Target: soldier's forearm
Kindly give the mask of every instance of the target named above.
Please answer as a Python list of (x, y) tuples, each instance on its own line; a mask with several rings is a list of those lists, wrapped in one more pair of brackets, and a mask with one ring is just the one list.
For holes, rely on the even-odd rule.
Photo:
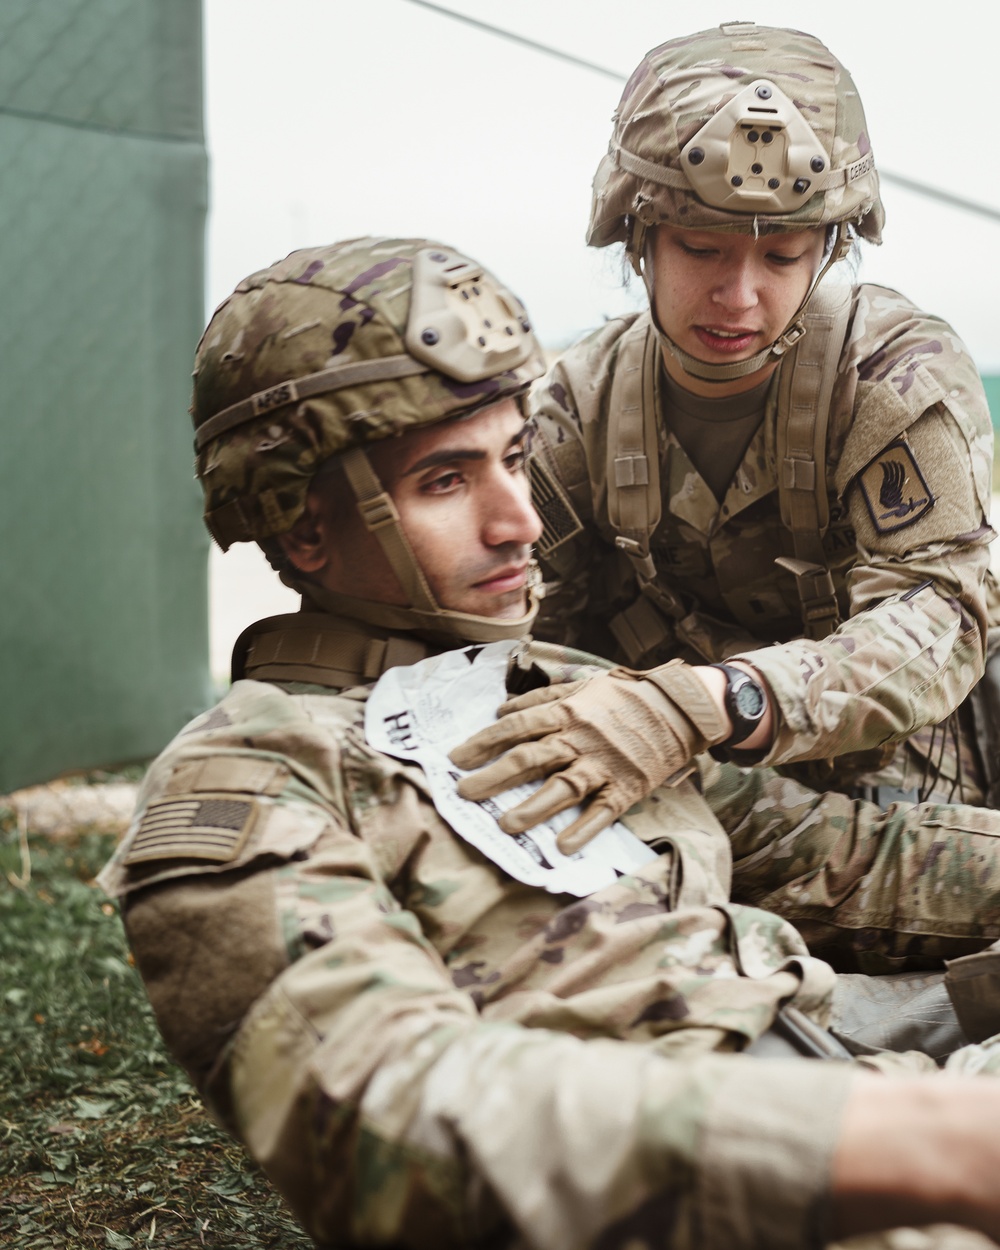
[(856, 564), (849, 575), (850, 617), (855, 617), (888, 599), (905, 595), (921, 585), (929, 584), (940, 597), (953, 603), (968, 619), (969, 625), (978, 629), (983, 647), (990, 622), (989, 590), (987, 576), (989, 565), (989, 544), (993, 531), (985, 524), (979, 532), (967, 536), (964, 542), (938, 543), (908, 554), (905, 558), (880, 557), (872, 553), (858, 552), (866, 557)]
[(345, 1048), (368, 1059), (371, 1074), (357, 1082), (344, 1047), (317, 1033), (278, 991), (267, 996), (244, 1025), (231, 1062), (231, 1093), (244, 1139), (316, 1239), (419, 1247), (429, 1226), (439, 1247), (462, 1246), (480, 1238), (504, 1241), (504, 1225), (541, 1250), (627, 1240), (633, 1229), (648, 1230), (648, 1241), (678, 1250), (799, 1250), (810, 1244), (823, 1204), (839, 1118), (852, 1074), (848, 1065), (710, 1055), (668, 1059), (645, 1047), (600, 1039), (587, 1041), (537, 1028), (435, 1019), (417, 998), (408, 1012), (395, 991), (396, 1010), (390, 1031), (374, 1029)]
[(933, 585), (924, 585), (875, 605), (846, 622), (833, 634), (819, 642), (803, 639), (762, 649), (745, 658), (763, 674), (777, 707), (778, 719), (773, 746), (763, 762), (775, 764), (801, 759), (832, 757), (901, 740), (923, 726), (943, 721), (958, 705), (983, 673), (982, 637), (977, 623), (956, 600), (944, 597)]
[(1000, 1137), (996, 1130), (1000, 1109), (1000, 1084), (973, 1078), (885, 1078), (859, 1073), (846, 1103), (831, 1171), (831, 1212), (834, 1232), (837, 1238), (899, 1226), (917, 1226), (948, 1223), (976, 1229), (995, 1239), (1000, 1238), (1000, 1190), (995, 1183), (1000, 1166)]

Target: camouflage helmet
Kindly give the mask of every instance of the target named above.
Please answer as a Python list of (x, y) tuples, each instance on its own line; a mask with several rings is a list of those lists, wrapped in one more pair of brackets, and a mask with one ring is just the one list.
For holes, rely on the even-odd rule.
[(216, 310), (197, 348), (192, 408), (195, 429), (196, 471), (204, 492), (206, 525), (224, 551), (235, 541), (262, 540), (288, 531), (302, 513), (309, 484), (320, 464), (331, 456), (521, 394), (545, 368), (522, 303), (481, 266), (450, 247), (425, 239), (364, 238), (298, 251), (245, 279)]
[(788, 231), (849, 222), (859, 236), (880, 243), (884, 216), (862, 103), (849, 73), (819, 40), (802, 32), (732, 22), (719, 28), (672, 40), (650, 51), (629, 78), (615, 114), (612, 140), (595, 176), (587, 243), (598, 248), (622, 241), (637, 265), (646, 228), (664, 222), (680, 227), (748, 233), (767, 227)]

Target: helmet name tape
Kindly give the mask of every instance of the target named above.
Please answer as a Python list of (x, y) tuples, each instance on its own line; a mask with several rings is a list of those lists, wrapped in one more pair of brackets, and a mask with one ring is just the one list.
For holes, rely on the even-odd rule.
[(254, 416), (258, 416), (289, 403), (296, 402), (300, 396), (294, 381), (289, 381), (266, 391), (258, 393), (251, 398)]
[(407, 355), (398, 355), (374, 360), (354, 362), (281, 383), (220, 411), (197, 427), (194, 446), (199, 451), (209, 442), (224, 432), (268, 412), (298, 401), (375, 380), (392, 380), (427, 372), (427, 366)]
[(847, 183), (851, 183), (866, 175), (874, 169), (874, 156), (870, 153), (863, 158), (851, 164), (847, 169), (846, 178)]

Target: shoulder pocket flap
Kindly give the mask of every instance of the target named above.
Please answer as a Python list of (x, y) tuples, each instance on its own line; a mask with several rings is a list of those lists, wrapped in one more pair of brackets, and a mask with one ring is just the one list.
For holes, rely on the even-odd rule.
[(921, 823), (926, 826), (937, 827), (950, 833), (969, 833), (981, 836), (1000, 838), (996, 810), (959, 805), (955, 807), (941, 805), (933, 817), (925, 817)]
[(914, 423), (925, 411), (944, 399), (944, 392), (939, 382), (922, 366), (918, 366), (907, 376), (908, 386), (902, 395), (890, 382), (871, 384), (860, 383), (858, 389), (859, 404), (834, 477), (837, 493), (842, 496), (851, 480), (885, 448)]
[(590, 478), (584, 449), (581, 443), (575, 439), (568, 439), (561, 443), (554, 443), (538, 434), (532, 454), (532, 459), (543, 463), (551, 477), (567, 492), (590, 486)]
[(290, 769), (286, 764), (271, 758), (213, 752), (210, 756), (183, 759), (174, 769), (165, 788), (164, 794), (185, 794), (221, 791), (252, 795), (277, 795), (282, 791), (290, 776)]

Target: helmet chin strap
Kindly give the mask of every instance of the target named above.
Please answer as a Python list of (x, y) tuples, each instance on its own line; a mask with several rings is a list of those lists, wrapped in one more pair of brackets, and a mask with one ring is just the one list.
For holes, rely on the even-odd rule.
[(518, 617), (484, 617), (439, 607), (403, 530), (398, 513), (390, 496), (384, 489), (363, 449), (355, 448), (341, 453), (341, 463), (356, 497), (359, 511), (366, 526), (376, 537), (409, 601), (409, 606), (383, 604), (330, 591), (304, 579), (283, 577), (284, 581), (323, 610), (393, 630), (413, 632), (447, 644), (483, 643), (521, 638), (530, 631), (539, 607), (541, 575), (534, 561), (528, 570), (528, 611)]
[(383, 604), (330, 591), (314, 583), (283, 574), (282, 581), (318, 608), (335, 616), (358, 621), (395, 632), (415, 634), (427, 641), (444, 648), (508, 640), (520, 640), (528, 635), (539, 607), (539, 598), (535, 586), (529, 586), (529, 611), (519, 618), (491, 618), (441, 609), (436, 613), (425, 612), (409, 607)]
[(847, 222), (839, 222), (831, 251), (785, 330), (775, 341), (750, 358), (726, 364), (718, 364), (701, 361), (684, 350), (667, 335), (660, 324), (655, 305), (654, 292), (655, 269), (649, 258), (653, 235), (647, 231), (643, 232), (642, 262), (639, 268), (647, 292), (653, 325), (661, 342), (689, 375), (711, 383), (722, 383), (749, 376), (767, 365), (778, 361), (805, 336), (806, 330), (801, 319), (821, 280), (833, 265), (848, 255), (851, 244)]

